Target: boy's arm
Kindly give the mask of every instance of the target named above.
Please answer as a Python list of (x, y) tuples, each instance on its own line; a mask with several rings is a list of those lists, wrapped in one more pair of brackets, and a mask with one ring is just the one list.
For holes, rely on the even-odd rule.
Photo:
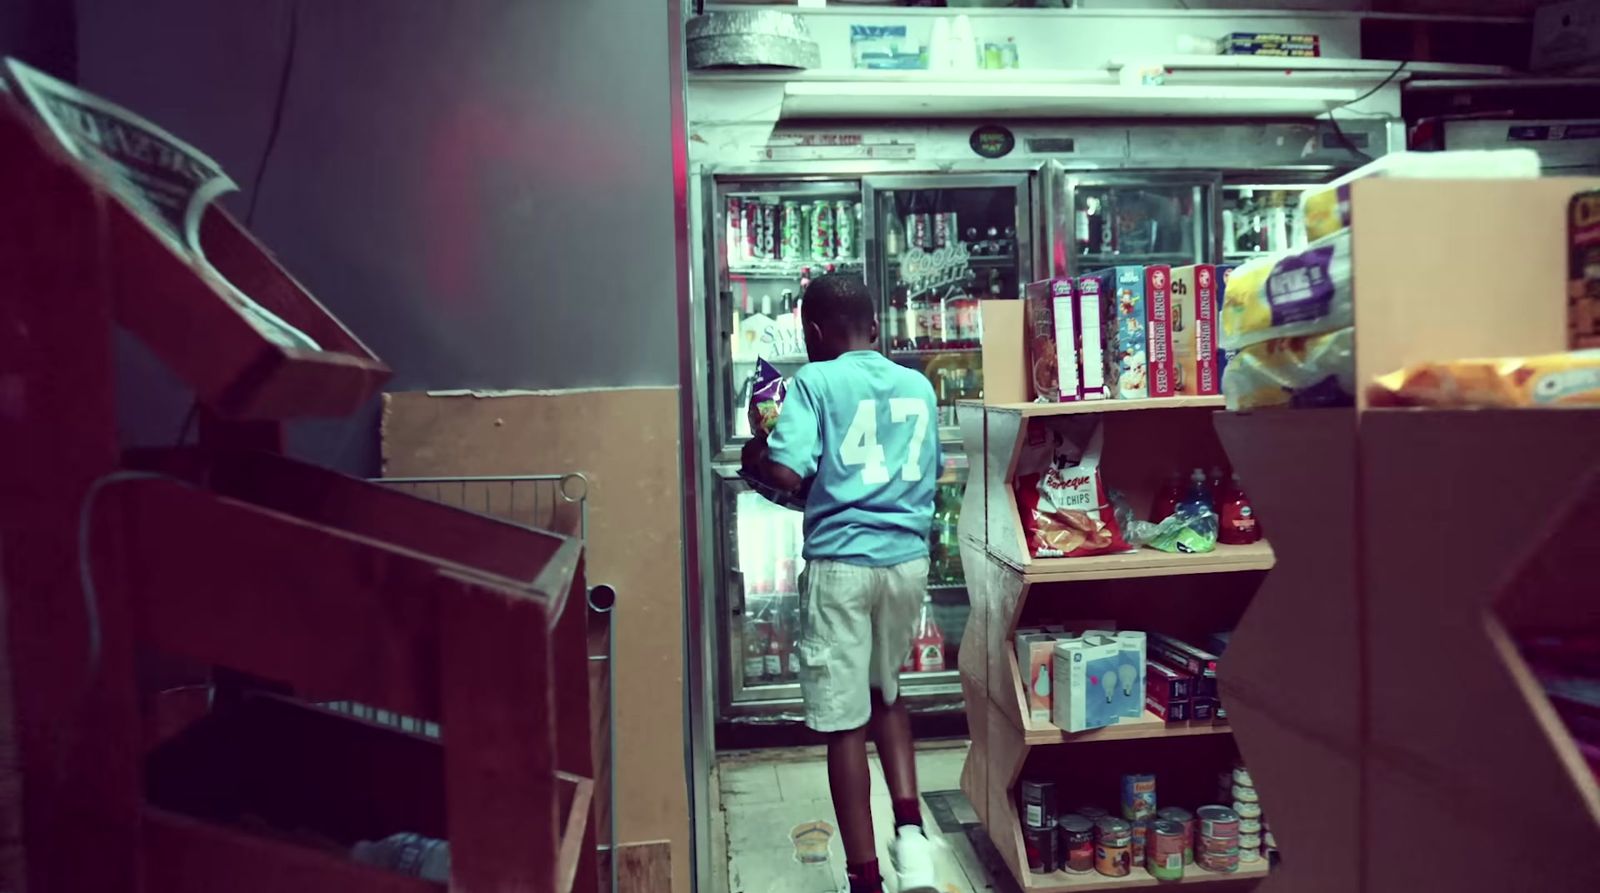
[(813, 394), (801, 375), (797, 375), (791, 383), (776, 425), (770, 436), (757, 436), (745, 445), (742, 456), (744, 470), (762, 481), (787, 492), (798, 491), (805, 479), (815, 474), (821, 457), (820, 420)]

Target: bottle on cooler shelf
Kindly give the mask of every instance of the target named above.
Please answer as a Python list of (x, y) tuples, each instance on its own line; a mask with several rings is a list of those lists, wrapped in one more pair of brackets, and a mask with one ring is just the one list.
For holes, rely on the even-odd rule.
[(906, 235), (904, 224), (895, 208), (891, 207), (885, 217), (884, 249), (886, 256), (891, 259), (898, 258), (904, 251), (906, 243)]
[(759, 622), (746, 618), (743, 666), (744, 684), (747, 686), (765, 684), (768, 680), (766, 660), (767, 646), (763, 633), (764, 627)]
[(787, 662), (784, 646), (783, 630), (775, 620), (767, 623), (765, 629), (766, 648), (764, 656), (764, 668), (768, 683), (777, 683), (786, 681)]
[(741, 228), (744, 214), (740, 198), (729, 196), (726, 201), (725, 212), (725, 234), (726, 262), (729, 267), (737, 267), (744, 259), (744, 241)]
[(800, 671), (799, 650), (798, 646), (801, 628), (797, 601), (789, 609), (785, 627), (788, 632), (786, 639), (786, 676), (791, 680), (798, 680)]
[(931, 596), (925, 595), (921, 616), (913, 642), (914, 671), (923, 673), (941, 671), (945, 669), (944, 647), (945, 643), (944, 635), (932, 617), (931, 606)]

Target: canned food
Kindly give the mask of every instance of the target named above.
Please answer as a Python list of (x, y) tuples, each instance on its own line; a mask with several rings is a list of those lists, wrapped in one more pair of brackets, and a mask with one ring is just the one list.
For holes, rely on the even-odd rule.
[(1132, 836), (1131, 857), (1133, 865), (1143, 865), (1145, 861), (1149, 824), (1147, 820), (1137, 820), (1132, 823)]
[(763, 202), (760, 206), (761, 218), (760, 232), (761, 240), (761, 257), (768, 259), (777, 259), (781, 253), (778, 246), (779, 238), (778, 215), (776, 206), (772, 204)]
[(1261, 853), (1259, 849), (1253, 849), (1241, 848), (1239, 855), (1240, 862), (1245, 863), (1256, 862), (1261, 859)]
[(1242, 785), (1234, 784), (1231, 790), (1233, 800), (1246, 803), (1258, 803), (1259, 799), (1258, 795), (1254, 788)]
[(796, 261), (804, 259), (806, 223), (798, 201), (786, 200), (782, 206), (782, 256), (784, 260)]
[(1239, 829), (1241, 835), (1250, 834), (1260, 834), (1263, 828), (1262, 823), (1257, 819), (1245, 819), (1241, 818)]
[(1198, 840), (1197, 853), (1203, 854), (1208, 853), (1214, 854), (1219, 853), (1226, 853), (1238, 848), (1240, 837), (1213, 837), (1201, 836)]
[(1054, 826), (1045, 828), (1024, 826), (1024, 844), (1030, 872), (1038, 874), (1050, 873), (1057, 870), (1058, 858), (1056, 850), (1057, 836)]
[(1175, 822), (1183, 828), (1185, 849), (1184, 858), (1185, 863), (1192, 863), (1194, 858), (1193, 851), (1195, 831), (1195, 819), (1193, 814), (1187, 810), (1180, 807), (1167, 807), (1158, 811), (1158, 819)]
[(809, 231), (812, 259), (822, 261), (831, 260), (835, 255), (835, 233), (833, 204), (825, 200), (818, 200), (812, 204), (809, 213), (810, 226)]
[(1026, 826), (1037, 828), (1049, 827), (1056, 824), (1057, 816), (1055, 783), (1050, 781), (1033, 781), (1023, 780), (1020, 787), (1023, 810), (1023, 821)]
[(1261, 843), (1261, 838), (1259, 834), (1249, 834), (1241, 833), (1238, 839), (1239, 847), (1243, 850), (1259, 850)]
[(1260, 803), (1240, 800), (1236, 800), (1233, 805), (1233, 811), (1241, 818), (1247, 818), (1260, 819), (1262, 815)]
[(1098, 872), (1106, 876), (1117, 877), (1127, 876), (1131, 871), (1132, 828), (1127, 821), (1108, 817), (1097, 822), (1097, 839), (1095, 853), (1095, 867)]
[(1182, 823), (1165, 819), (1158, 819), (1151, 823), (1146, 849), (1146, 868), (1152, 876), (1162, 880), (1175, 880), (1181, 878), (1187, 861), (1188, 839), (1187, 830)]
[(1133, 820), (1149, 818), (1156, 814), (1156, 780), (1154, 774), (1129, 774), (1122, 777), (1122, 811), (1124, 819)]
[(955, 243), (959, 241), (958, 217), (956, 212), (939, 212), (934, 215), (933, 222), (933, 248), (941, 248)]
[(934, 246), (930, 215), (925, 213), (915, 213), (910, 215), (907, 222), (908, 242), (911, 247), (924, 251), (931, 250)]
[(760, 259), (760, 237), (759, 233), (760, 225), (759, 202), (753, 201), (747, 201), (742, 204), (741, 213), (741, 232), (744, 245), (743, 255), (746, 260)]
[(1240, 817), (1235, 811), (1219, 805), (1208, 805), (1197, 808), (1196, 813), (1199, 834), (1203, 837), (1220, 838), (1237, 837)]
[(1233, 784), (1241, 785), (1247, 787), (1254, 787), (1253, 779), (1248, 769), (1245, 766), (1241, 765), (1234, 768), (1231, 775)]
[(1095, 861), (1094, 832), (1094, 824), (1087, 818), (1078, 814), (1069, 813), (1058, 819), (1059, 848), (1065, 870), (1070, 872), (1085, 873), (1093, 870)]
[(1089, 806), (1082, 806), (1073, 810), (1073, 812), (1086, 818), (1097, 825), (1101, 819), (1107, 818), (1109, 815), (1108, 811), (1097, 807)]
[(1232, 872), (1237, 871), (1240, 860), (1240, 850), (1236, 847), (1230, 851), (1210, 853), (1204, 852), (1197, 855), (1197, 864), (1204, 869), (1216, 872)]
[(856, 203), (846, 200), (840, 200), (835, 203), (835, 255), (838, 259), (847, 261), (856, 259), (860, 253), (858, 245), (857, 208)]

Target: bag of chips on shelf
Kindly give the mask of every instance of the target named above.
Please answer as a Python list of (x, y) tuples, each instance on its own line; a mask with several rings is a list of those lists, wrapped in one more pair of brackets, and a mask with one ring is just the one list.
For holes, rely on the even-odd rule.
[(1352, 223), (1350, 188), (1354, 181), (1375, 177), (1410, 179), (1496, 179), (1537, 178), (1542, 170), (1539, 155), (1531, 149), (1503, 149), (1499, 150), (1465, 150), (1426, 152), (1395, 152), (1387, 154), (1323, 186), (1307, 189), (1300, 195), (1300, 211), (1308, 239), (1316, 240), (1348, 228)]
[(1129, 548), (1123, 538), (1099, 470), (1104, 432), (1092, 417), (1069, 417), (1032, 421), (1018, 463), (1015, 490), (1029, 552), (1035, 558), (1076, 557), (1124, 551)]
[(786, 392), (786, 382), (780, 370), (764, 358), (758, 358), (753, 378), (748, 417), (751, 432), (762, 431), (770, 433), (776, 424)]
[(1314, 408), (1353, 405), (1355, 392), (1354, 349), (1354, 328), (1347, 327), (1322, 334), (1275, 339), (1254, 344), (1242, 349), (1230, 360), (1223, 378), (1223, 392), (1229, 411), (1277, 407)]
[(1219, 314), (1223, 349), (1233, 352), (1263, 341), (1295, 336), (1319, 334), (1354, 325), (1351, 281), (1350, 232), (1346, 229), (1306, 247), (1253, 260), (1235, 267), (1228, 276)]
[(1369, 403), (1376, 406), (1423, 406), (1441, 408), (1546, 408), (1600, 405), (1600, 348), (1530, 357), (1516, 357), (1421, 363), (1377, 378), (1367, 391)]

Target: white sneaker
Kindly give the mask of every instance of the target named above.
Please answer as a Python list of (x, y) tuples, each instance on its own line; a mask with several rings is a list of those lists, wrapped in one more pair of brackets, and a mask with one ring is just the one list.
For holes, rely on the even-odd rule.
[(939, 891), (934, 856), (936, 844), (926, 836), (922, 828), (915, 825), (905, 825), (898, 828), (896, 839), (889, 844), (890, 862), (898, 880), (898, 890), (902, 893), (910, 893), (924, 891)]

